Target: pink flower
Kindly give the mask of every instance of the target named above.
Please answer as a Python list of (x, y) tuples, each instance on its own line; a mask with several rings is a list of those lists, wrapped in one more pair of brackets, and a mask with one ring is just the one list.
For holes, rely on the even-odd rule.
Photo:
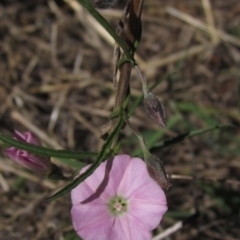
[[(11, 147), (6, 150), (6, 154), (12, 159), (19, 164), (37, 173), (42, 174), (46, 174), (50, 172), (51, 170), (52, 165), (49, 158), (47, 157), (43, 157), (34, 155), (28, 152), (14, 147)], [(15, 131), (14, 135), (14, 139), (19, 141), (24, 142), (35, 145), (41, 146), (41, 144), (37, 138), (30, 132), (21, 133), (17, 131)]]
[[(159, 186), (148, 174), (145, 163), (140, 158), (132, 158), (127, 155), (118, 155), (111, 159), (102, 163), (95, 171), (92, 175), (74, 189), (72, 190), (71, 195), (73, 205), (71, 211), (73, 225), (79, 236), (86, 240), (144, 240), (151, 239), (151, 230), (157, 227), (161, 220), (163, 215), (167, 210), (167, 206), (166, 197), (163, 191)], [(83, 173), (90, 166), (85, 166), (80, 173)]]

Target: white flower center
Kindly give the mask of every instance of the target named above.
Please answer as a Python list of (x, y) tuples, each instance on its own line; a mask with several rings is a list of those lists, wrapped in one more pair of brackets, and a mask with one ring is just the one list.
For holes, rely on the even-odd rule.
[(113, 204), (113, 205), (116, 210), (120, 212), (122, 208), (122, 204), (118, 202), (116, 203)]
[(108, 208), (110, 213), (115, 216), (121, 215), (127, 212), (128, 207), (128, 203), (127, 199), (121, 196), (116, 196), (112, 198), (111, 198), (108, 204)]

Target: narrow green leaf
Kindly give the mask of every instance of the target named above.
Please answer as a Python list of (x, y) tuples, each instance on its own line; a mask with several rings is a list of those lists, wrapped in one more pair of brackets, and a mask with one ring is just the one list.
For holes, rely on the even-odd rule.
[(78, 160), (74, 159), (57, 158), (56, 158), (58, 161), (66, 165), (67, 166), (75, 168), (80, 169), (86, 165), (86, 164)]
[(103, 145), (101, 151), (98, 156), (96, 160), (87, 170), (87, 171), (82, 174), (73, 180), (72, 182), (65, 186), (65, 187), (54, 194), (47, 199), (49, 201), (51, 201), (60, 197), (66, 194), (71, 191), (71, 190), (77, 186), (88, 177), (92, 174), (105, 158), (106, 154), (107, 156), (108, 148), (109, 150), (114, 139), (120, 131), (122, 127), (124, 120), (122, 116), (121, 116), (117, 125), (106, 141)]
[(204, 134), (204, 133), (212, 131), (216, 129), (221, 129), (235, 127), (232, 125), (217, 125), (210, 127), (196, 130), (192, 131), (182, 134), (178, 135), (178, 136), (165, 141), (161, 141), (161, 142), (155, 144), (154, 147), (151, 148), (151, 150), (162, 148), (178, 143), (188, 138), (190, 138), (197, 135)]
[(122, 49), (126, 56), (128, 60), (134, 64), (135, 64), (135, 61), (126, 44), (121, 37), (118, 36), (116, 32), (111, 26), (92, 5), (88, 0), (78, 0), (89, 12), (104, 28), (112, 37), (116, 42)]
[(75, 158), (76, 159), (83, 158), (87, 158), (97, 156), (97, 153), (91, 152), (81, 152), (75, 151), (59, 150), (55, 150), (48, 148), (40, 146), (38, 146), (26, 143), (19, 141), (16, 140), (1, 133), (0, 134), (0, 140), (6, 144), (13, 147), (24, 150), (33, 154), (41, 156), (52, 157), (60, 158), (71, 159)]

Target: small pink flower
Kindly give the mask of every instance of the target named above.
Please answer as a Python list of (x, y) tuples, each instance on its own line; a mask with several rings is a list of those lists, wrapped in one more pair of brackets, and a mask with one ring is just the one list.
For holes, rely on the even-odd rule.
[[(111, 159), (102, 163), (91, 176), (72, 190), (71, 195), (73, 205), (71, 211), (73, 225), (79, 236), (86, 240), (146, 240), (151, 239), (151, 230), (157, 227), (167, 209), (166, 197), (163, 191), (159, 186), (148, 174), (145, 163), (140, 158), (132, 158), (127, 155), (118, 155)], [(80, 173), (83, 173), (90, 166), (85, 166)]]
[[(47, 157), (43, 157), (34, 155), (28, 152), (14, 147), (11, 147), (6, 150), (6, 154), (12, 159), (19, 164), (37, 173), (42, 174), (46, 174), (50, 172), (51, 170), (52, 165), (49, 158)], [(24, 142), (35, 145), (41, 146), (41, 144), (37, 138), (30, 132), (21, 133), (17, 131), (15, 131), (14, 135), (14, 139), (19, 141)]]

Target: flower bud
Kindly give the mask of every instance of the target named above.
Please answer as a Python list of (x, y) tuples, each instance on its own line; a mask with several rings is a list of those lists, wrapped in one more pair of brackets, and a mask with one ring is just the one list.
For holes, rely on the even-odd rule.
[[(12, 159), (19, 164), (39, 174), (46, 174), (50, 172), (52, 168), (52, 164), (50, 160), (50, 158), (46, 157), (37, 156), (30, 153), (24, 150), (18, 149), (14, 147), (11, 147), (6, 150), (6, 154)], [(41, 146), (41, 144), (37, 138), (30, 132), (21, 133), (17, 131), (15, 131), (14, 135), (14, 139), (23, 142), (35, 145)]]
[(149, 154), (146, 160), (147, 169), (150, 176), (160, 185), (162, 189), (167, 189), (172, 186), (166, 174), (165, 169), (163, 164), (164, 163), (160, 161), (157, 156), (150, 154)]
[(155, 95), (149, 92), (146, 94), (144, 94), (144, 103), (146, 111), (151, 118), (156, 122), (157, 122), (160, 127), (166, 127), (165, 113), (164, 110), (163, 106)]

